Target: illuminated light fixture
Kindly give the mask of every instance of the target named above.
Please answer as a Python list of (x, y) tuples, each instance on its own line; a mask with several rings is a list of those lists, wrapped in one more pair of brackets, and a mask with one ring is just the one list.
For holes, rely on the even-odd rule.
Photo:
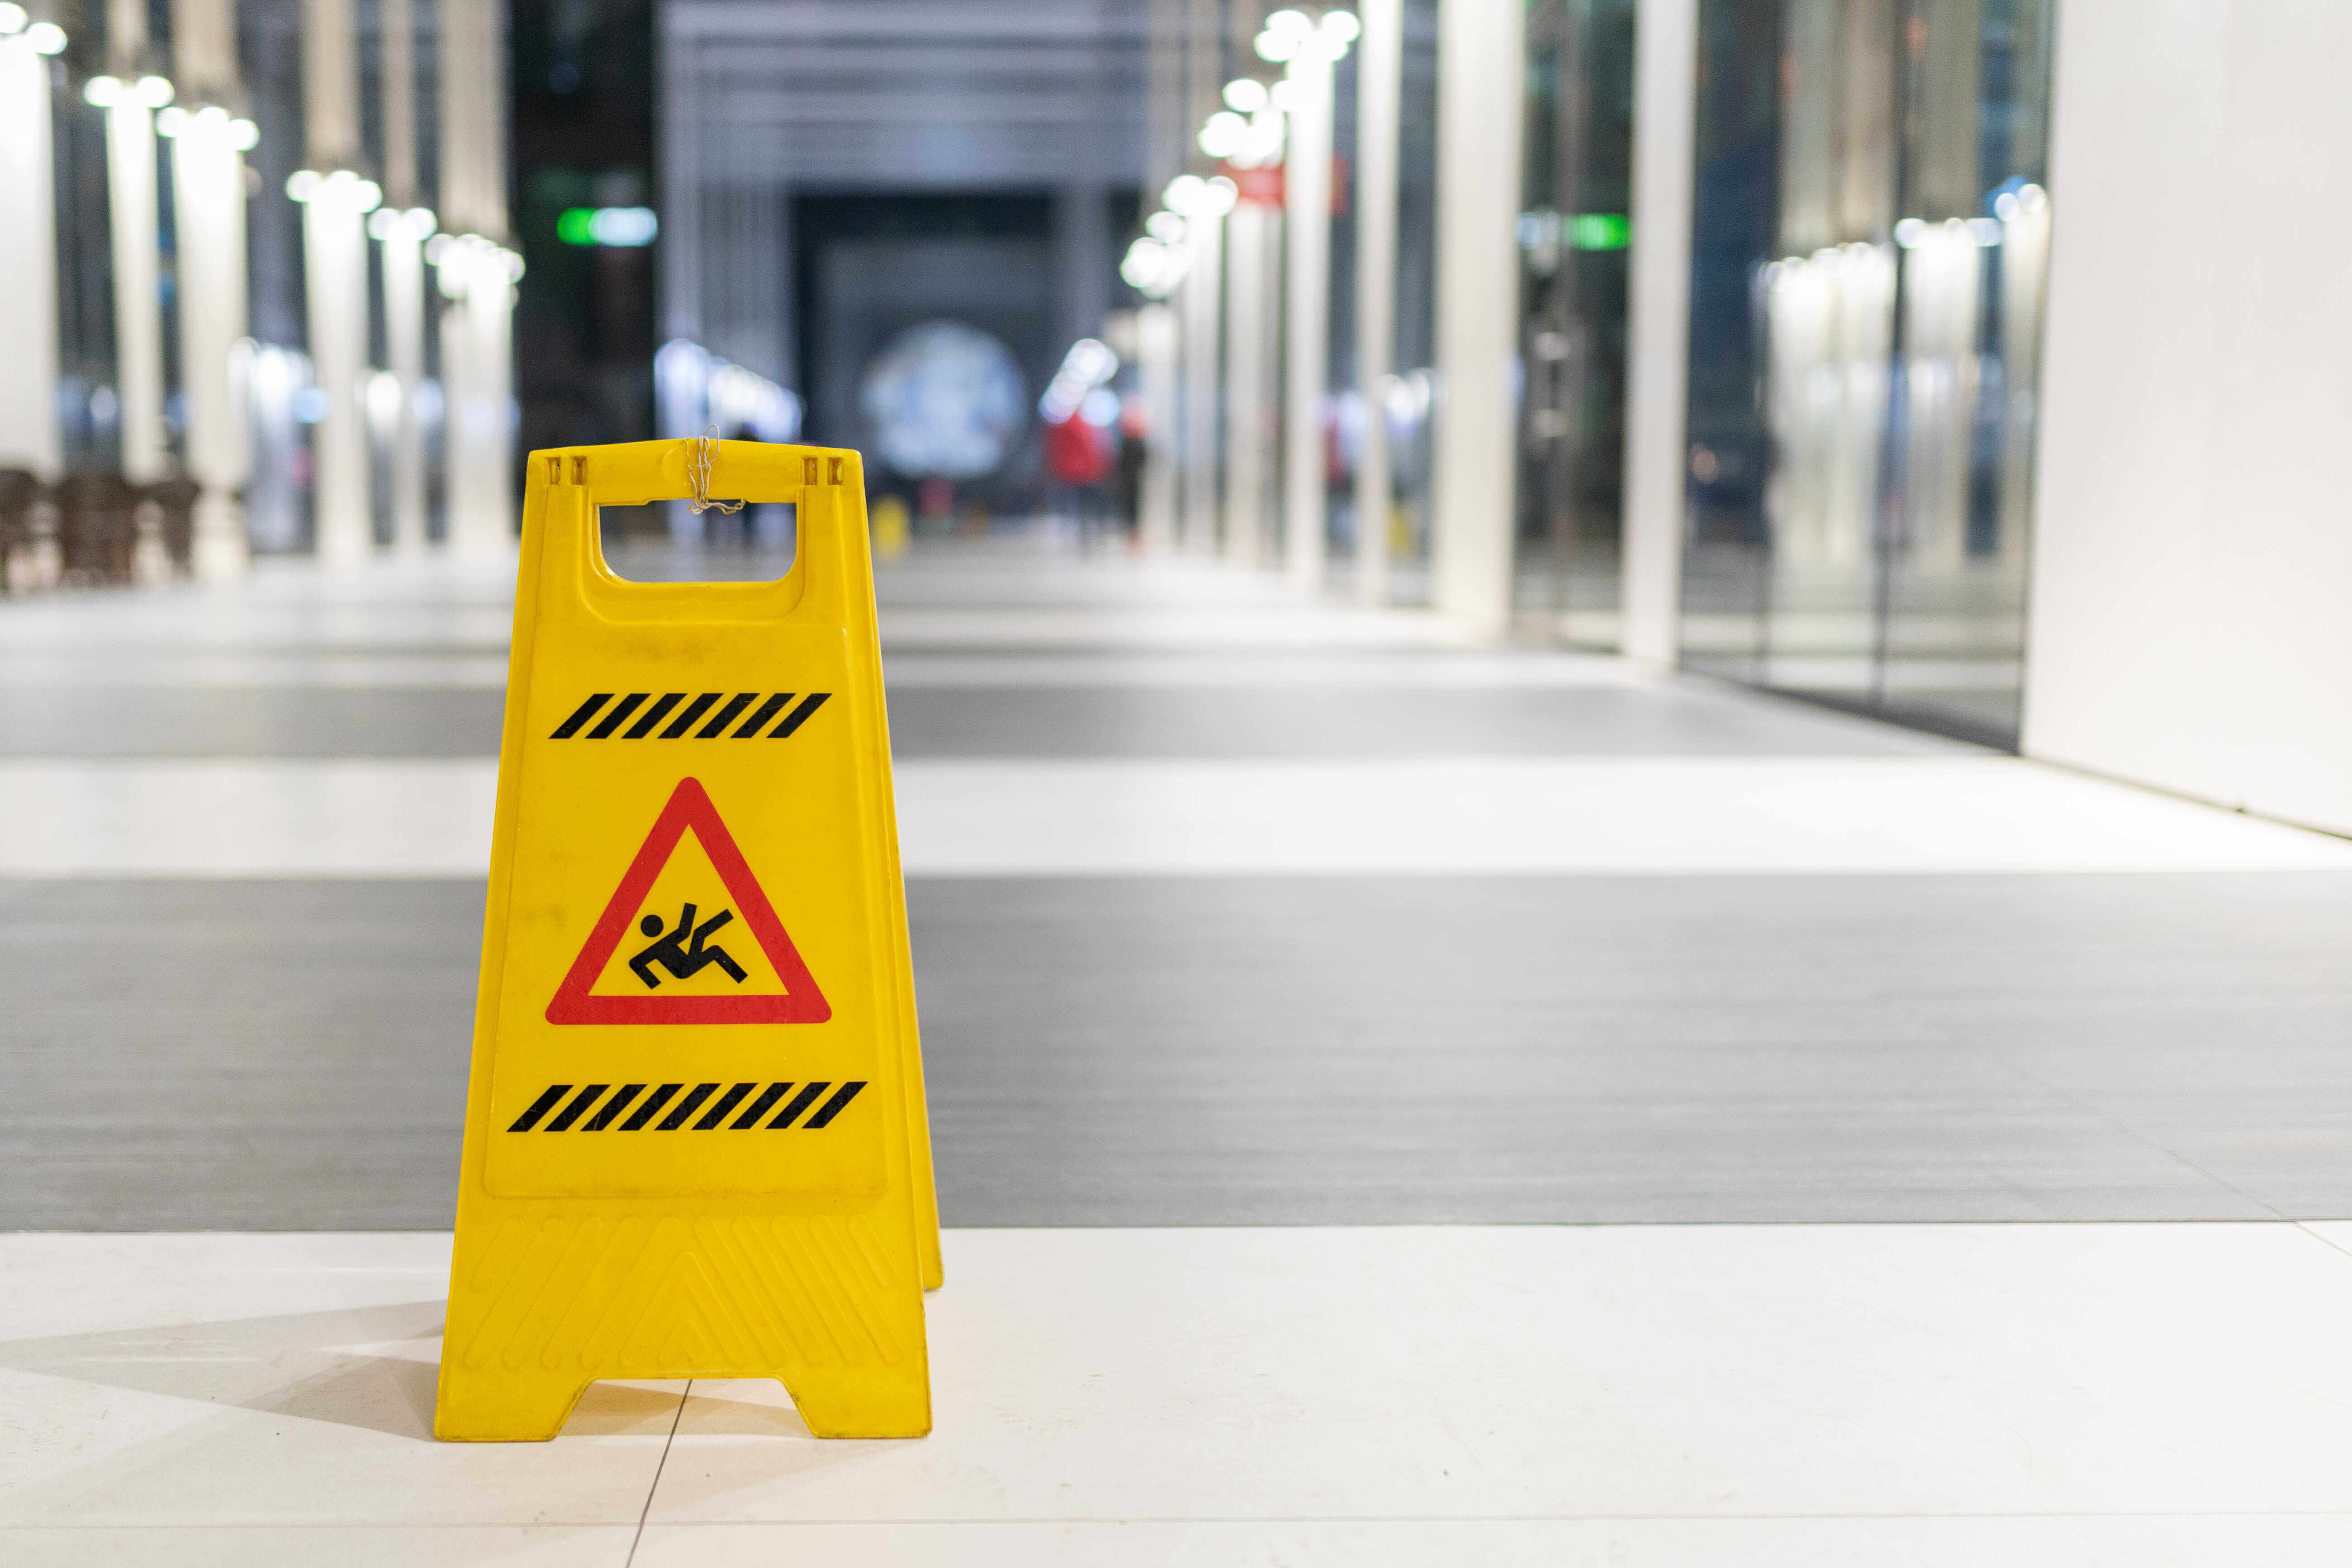
[(1315, 33), (1315, 26), (1302, 12), (1286, 8), (1274, 12), (1265, 17), (1262, 30), (1254, 41), (1254, 48), (1260, 58), (1273, 63), (1286, 63), (1302, 52)]
[(0, 4), (0, 36), (12, 36), (26, 30), (30, 17), (21, 5), (12, 3)]
[(101, 75), (92, 77), (86, 80), (82, 91), (84, 102), (103, 109), (111, 108), (123, 100), (123, 84), (116, 78)]
[(1966, 226), (1970, 236), (1979, 247), (1989, 247), (2000, 245), (2003, 237), (2001, 225), (1993, 218), (1977, 216), (1967, 220)]
[(297, 203), (308, 203), (317, 194), (322, 184), (321, 176), (314, 171), (299, 169), (288, 176), (285, 187), (287, 195)]
[(1906, 248), (1916, 247), (1925, 239), (1927, 226), (1924, 221), (1916, 217), (1907, 217), (1897, 222), (1894, 226), (1893, 237), (1897, 246)]
[(1119, 362), (1117, 353), (1097, 339), (1082, 338), (1074, 343), (1040, 400), (1038, 407), (1041, 416), (1050, 423), (1060, 424), (1079, 412), (1087, 398), (1116, 375)]
[(1238, 187), (1229, 177), (1219, 175), (1204, 180), (1196, 175), (1182, 174), (1169, 183), (1164, 198), (1169, 210), (1188, 218), (1220, 216), (1232, 210), (1238, 197)]
[(1292, 79), (1286, 78), (1273, 84), (1269, 96), (1272, 107), (1281, 112), (1290, 112), (1296, 106), (1298, 89)]
[(237, 118), (230, 121), (227, 139), (231, 147), (239, 152), (249, 151), (257, 145), (259, 139), (257, 123), (248, 119)]
[(640, 247), (651, 245), (658, 234), (658, 217), (651, 208), (635, 207), (571, 208), (562, 213), (557, 221), (557, 236), (562, 243), (578, 247)]
[(1229, 110), (1222, 110), (1209, 116), (1198, 138), (1199, 150), (1210, 157), (1221, 160), (1230, 158), (1242, 151), (1247, 143), (1250, 133), (1249, 122), (1241, 114)]
[(44, 21), (32, 24), (25, 32), (26, 42), (37, 53), (44, 56), (54, 56), (63, 51), (68, 40), (63, 29), (53, 23)]
[(1119, 267), (1122, 279), (1149, 298), (1164, 298), (1182, 279), (1188, 266), (1183, 250), (1147, 237), (1138, 238), (1130, 247)]
[(150, 75), (141, 77), (130, 90), (134, 100), (152, 109), (160, 109), (171, 103), (174, 96), (173, 85), (167, 79), (160, 76)]
[(1265, 84), (1254, 79), (1243, 78), (1227, 83), (1223, 89), (1223, 100), (1228, 109), (1242, 114), (1254, 114), (1269, 102), (1269, 94)]
[(1146, 222), (1145, 226), (1150, 237), (1160, 243), (1172, 245), (1181, 242), (1187, 228), (1185, 218), (1172, 211), (1163, 210), (1153, 214)]
[(175, 107), (168, 107), (157, 113), (155, 124), (156, 132), (161, 136), (168, 138), (177, 137), (186, 126), (191, 118), (184, 110)]
[(1342, 51), (1360, 36), (1360, 24), (1353, 13), (1342, 10), (1335, 10), (1324, 14), (1318, 30), (1327, 40)]

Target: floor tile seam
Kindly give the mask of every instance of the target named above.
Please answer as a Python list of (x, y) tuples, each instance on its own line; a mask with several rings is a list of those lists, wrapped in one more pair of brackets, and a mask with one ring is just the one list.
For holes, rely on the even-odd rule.
[(635, 1524), (625, 1519), (602, 1520), (550, 1518), (524, 1521), (381, 1519), (244, 1521), (193, 1521), (185, 1522), (87, 1521), (51, 1523), (0, 1521), (0, 1536), (29, 1531), (364, 1531), (417, 1530), (422, 1531), (529, 1530), (624, 1531), (642, 1529), (642, 1521)]
[(688, 1378), (680, 1391), (677, 1406), (674, 1412), (672, 1425), (665, 1437), (664, 1445), (647, 1489), (624, 1568), (630, 1568), (642, 1541), (647, 1521), (657, 1494), (659, 1483), (669, 1454), (675, 1444), (678, 1426), (690, 1398), (694, 1379)]
[(1125, 1514), (916, 1518), (891, 1515), (742, 1519), (667, 1519), (649, 1522), (652, 1529), (694, 1529), (881, 1527), (894, 1529), (1097, 1525), (1107, 1527), (1148, 1525), (1258, 1527), (1279, 1525), (1552, 1523), (1728, 1523), (1980, 1521), (2155, 1521), (2352, 1518), (2352, 1505), (2344, 1508), (2211, 1510), (1843, 1510), (1768, 1512), (1638, 1512), (1612, 1511), (1465, 1514), (1382, 1514), (1166, 1516)]
[(2300, 1222), (2273, 1205), (2209, 1170), (2179, 1151), (2111, 1112), (2093, 1103), (2075, 1091), (2062, 1088), (2032, 1070), (2010, 1053), (1995, 1050), (1981, 1052), (2020, 1078), (2154, 1152), (2175, 1161), (2178, 1164), (2235, 1196), (2263, 1210), (2274, 1221), (2300, 1226)]
[(2352, 1258), (2352, 1248), (2323, 1233), (2313, 1228), (2315, 1224), (2346, 1223), (2339, 1221), (2315, 1221), (2305, 1219), (2298, 1219), (2292, 1222), (2295, 1227), (2327, 1247)]

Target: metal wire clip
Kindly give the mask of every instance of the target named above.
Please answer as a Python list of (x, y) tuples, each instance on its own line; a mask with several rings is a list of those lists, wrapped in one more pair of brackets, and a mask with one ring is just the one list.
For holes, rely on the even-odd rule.
[(710, 500), (709, 492), (716, 447), (717, 427), (715, 424), (708, 427), (704, 435), (696, 438), (694, 454), (688, 464), (688, 476), (692, 492), (689, 503), (689, 511), (698, 514), (710, 509), (729, 514), (740, 511), (746, 502), (740, 500), (731, 502)]

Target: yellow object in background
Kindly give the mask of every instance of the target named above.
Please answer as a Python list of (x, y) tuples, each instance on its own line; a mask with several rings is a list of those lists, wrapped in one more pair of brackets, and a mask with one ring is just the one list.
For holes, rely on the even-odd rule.
[[(603, 1378), (777, 1377), (819, 1436), (914, 1436), (931, 1425), (922, 1289), (940, 1281), (937, 1224), (858, 454), (738, 442), (671, 441), (534, 453), (530, 458), (436, 1433), (446, 1440), (552, 1438), (589, 1384)], [(790, 574), (772, 583), (640, 584), (615, 578), (602, 560), (595, 510), (693, 494), (798, 504), (800, 546)]]
[(894, 560), (904, 556), (909, 549), (911, 535), (911, 515), (905, 500), (894, 494), (883, 496), (873, 508), (872, 531), (874, 553), (881, 559)]

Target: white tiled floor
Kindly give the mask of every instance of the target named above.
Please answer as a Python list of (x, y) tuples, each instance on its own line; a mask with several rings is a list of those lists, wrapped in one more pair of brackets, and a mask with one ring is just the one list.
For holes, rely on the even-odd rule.
[(2211, 1225), (1020, 1231), (950, 1233), (948, 1288), (929, 1300), (938, 1430), (918, 1443), (817, 1443), (772, 1384), (654, 1384), (602, 1386), (554, 1445), (442, 1446), (426, 1435), (447, 1242), (442, 1236), (34, 1236), (0, 1238), (1, 1560), (12, 1563), (1575, 1563), (1643, 1564), (2256, 1564), (2343, 1561), (2352, 1534), (2352, 1227)]

